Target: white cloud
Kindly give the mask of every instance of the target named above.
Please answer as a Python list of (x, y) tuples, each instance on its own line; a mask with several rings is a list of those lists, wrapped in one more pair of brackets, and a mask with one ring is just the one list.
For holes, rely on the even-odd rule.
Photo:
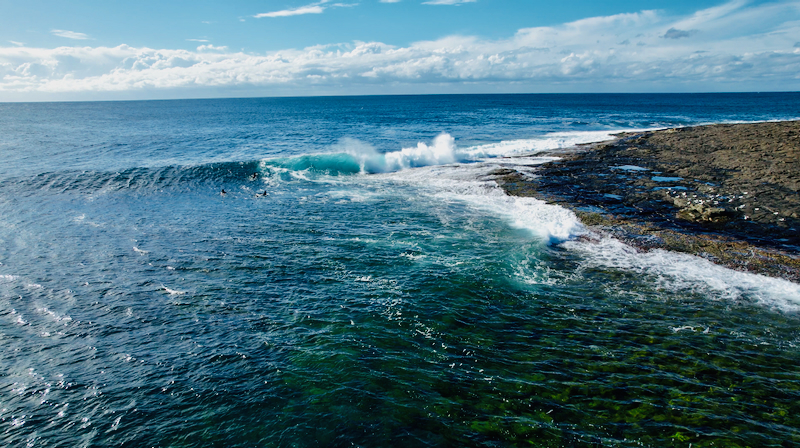
[[(800, 34), (800, 10), (792, 3), (751, 6), (734, 2), (725, 14), (702, 14), (673, 18), (654, 11), (589, 18), (551, 27), (524, 28), (506, 39), (489, 40), (471, 36), (455, 36), (398, 47), (378, 42), (358, 42), (318, 46), (259, 54), (230, 51), (227, 47), (200, 45), (195, 51), (128, 47), (62, 47), (51, 49), (12, 46), (0, 47), (0, 99), (42, 96), (66, 93), (95, 95), (99, 92), (130, 92), (156, 97), (162, 92), (224, 92), (246, 89), (268, 95), (278, 91), (293, 94), (308, 92), (331, 94), (375, 92), (410, 93), (476, 91), (588, 91), (695, 90), (800, 89), (800, 51), (797, 39)], [(699, 30), (689, 38), (665, 39), (670, 30)]]
[(188, 38), (190, 39), (186, 39), (186, 41), (197, 42), (206, 43), (210, 41), (206, 39), (204, 39)]
[[(350, 4), (340, 3), (328, 4), (331, 0), (322, 0), (318, 2), (297, 8), (257, 14), (252, 17), (257, 18), (266, 18), (285, 17), (309, 14), (321, 14), (328, 8), (351, 7), (357, 6), (357, 4)], [(400, 0), (391, 0), (395, 2)]]
[(397, 3), (401, 1), (402, 0), (380, 0), (381, 3)]
[(11, 40), (7, 41), (14, 45), (19, 46), (23, 46), (26, 45), (22, 42), (15, 41)]
[(208, 45), (202, 45), (197, 47), (197, 51), (199, 52), (206, 51), (217, 51), (224, 52), (228, 50), (228, 46), (215, 46), (210, 44)]
[(61, 37), (78, 40), (84, 40), (89, 39), (89, 36), (83, 33), (76, 32), (72, 31), (54, 29), (50, 31), (54, 35)]
[(277, 17), (285, 17), (298, 15), (311, 14), (319, 14), (324, 12), (325, 8), (316, 4), (293, 9), (276, 11), (272, 12), (264, 13), (257, 14), (252, 17), (257, 18), (263, 18), (268, 17), (272, 18)]

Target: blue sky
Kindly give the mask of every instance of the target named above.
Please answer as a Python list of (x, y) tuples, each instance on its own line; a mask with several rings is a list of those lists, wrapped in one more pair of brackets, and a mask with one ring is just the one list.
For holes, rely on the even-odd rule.
[(413, 0), (373, 0), (149, 1), (79, 1), (0, 0), (0, 101), (76, 100), (309, 95), (530, 92), (599, 92), (800, 90), (800, 1), (629, 1)]

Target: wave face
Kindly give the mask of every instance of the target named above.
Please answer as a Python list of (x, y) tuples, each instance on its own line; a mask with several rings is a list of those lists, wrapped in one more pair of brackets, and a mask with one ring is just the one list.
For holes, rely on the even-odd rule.
[(265, 168), (267, 172), (274, 172), (278, 173), (288, 171), (307, 171), (318, 174), (337, 175), (342, 175), (357, 174), (363, 171), (362, 166), (356, 158), (348, 154), (317, 154), (315, 155), (307, 155), (288, 158), (281, 158), (265, 160), (260, 163), (260, 167)]
[(723, 268), (695, 257), (658, 251), (642, 252), (588, 230), (569, 210), (531, 198), (506, 196), (492, 179), (497, 170), (516, 169), (534, 176), (550, 150), (608, 138), (615, 131), (720, 122), (793, 118), (800, 94), (766, 95), (517, 95), (267, 99), (0, 105), (0, 334), (4, 387), (0, 388), (0, 446), (524, 446), (533, 441), (542, 446), (763, 446), (800, 443), (800, 285)]
[(157, 191), (161, 189), (178, 189), (187, 190), (203, 186), (224, 183), (240, 183), (249, 180), (254, 173), (259, 173), (260, 167), (259, 161), (243, 162), (214, 163), (197, 166), (174, 166), (150, 168), (133, 168), (115, 172), (91, 171), (57, 171), (39, 174), (28, 178), (13, 178), (0, 181), (0, 188), (24, 195), (38, 194), (42, 191), (54, 193), (86, 193), (97, 192), (108, 193), (122, 191), (138, 193)]

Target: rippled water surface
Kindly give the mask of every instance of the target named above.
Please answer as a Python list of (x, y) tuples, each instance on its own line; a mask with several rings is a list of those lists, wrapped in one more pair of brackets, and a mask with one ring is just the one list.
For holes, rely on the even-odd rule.
[(5, 446), (303, 447), (308, 446), (800, 446), (800, 284), (724, 269), (694, 257), (658, 251), (643, 254), (615, 240), (590, 234), (569, 211), (528, 198), (508, 198), (488, 177), (492, 170), (513, 165), (533, 173), (548, 149), (607, 139), (615, 131), (723, 122), (797, 119), (800, 115), (799, 94), (734, 94), (726, 95), (524, 95), (261, 99), (92, 103), (0, 104), (0, 441)]

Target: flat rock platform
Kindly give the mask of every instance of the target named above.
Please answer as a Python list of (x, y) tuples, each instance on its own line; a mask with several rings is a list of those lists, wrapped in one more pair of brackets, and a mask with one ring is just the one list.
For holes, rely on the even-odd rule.
[(496, 171), (494, 178), (509, 195), (532, 196), (573, 209), (585, 225), (600, 233), (610, 234), (641, 250), (663, 249), (694, 254), (737, 270), (749, 271), (800, 282), (800, 121), (737, 124), (723, 124), (619, 134), (614, 141), (576, 147), (553, 154), (561, 159), (543, 165), (534, 173), (505, 169)]

